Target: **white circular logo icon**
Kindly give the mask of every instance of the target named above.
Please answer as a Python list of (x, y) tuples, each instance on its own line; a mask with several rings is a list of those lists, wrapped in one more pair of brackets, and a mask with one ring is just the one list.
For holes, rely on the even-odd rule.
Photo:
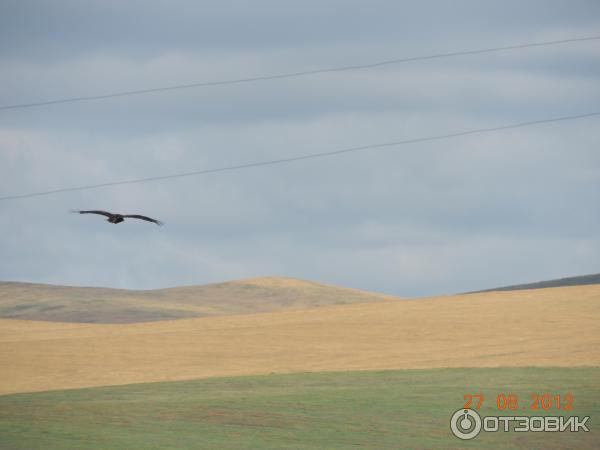
[(481, 418), (477, 412), (471, 409), (459, 409), (451, 417), (450, 427), (453, 434), (460, 439), (467, 440), (475, 438), (481, 430), (482, 426), (482, 422)]

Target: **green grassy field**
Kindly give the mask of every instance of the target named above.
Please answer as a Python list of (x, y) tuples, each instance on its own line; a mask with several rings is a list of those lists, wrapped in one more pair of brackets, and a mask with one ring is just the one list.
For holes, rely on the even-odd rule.
[[(0, 445), (1, 449), (239, 449), (336, 449), (359, 448), (388, 449), (424, 448), (579, 449), (600, 447), (600, 368), (499, 368), (495, 369), (448, 369), (275, 375), (255, 377), (218, 378), (181, 382), (151, 383), (123, 386), (0, 396)], [(504, 411), (504, 415), (589, 415), (589, 433), (482, 433), (472, 441), (461, 441), (450, 434), (449, 419), (453, 412), (462, 407), (464, 393), (482, 393), (487, 397), (480, 411), (481, 415), (497, 415), (496, 394), (515, 392), (523, 399), (521, 406), (529, 406), (531, 393), (574, 393), (573, 412), (537, 411)]]

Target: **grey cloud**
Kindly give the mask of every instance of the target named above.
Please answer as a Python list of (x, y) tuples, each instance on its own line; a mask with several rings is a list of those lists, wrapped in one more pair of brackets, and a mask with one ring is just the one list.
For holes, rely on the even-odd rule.
[(415, 46), (447, 39), (450, 34), (472, 44), (476, 37), (496, 35), (504, 38), (531, 34), (532, 24), (543, 30), (569, 27), (574, 28), (596, 25), (600, 8), (594, 0), (564, 1), (495, 2), (465, 1), (422, 1), (417, 3), (353, 0), (285, 2), (270, 0), (248, 2), (240, 0), (234, 1), (99, 1), (85, 2), (70, 0), (48, 2), (37, 0), (11, 0), (2, 2), (0, 29), (1, 53), (12, 59), (58, 60), (91, 53), (105, 54), (114, 53), (133, 59), (143, 59), (173, 49), (192, 49), (206, 53), (235, 49), (287, 48), (292, 51), (306, 45), (316, 46), (334, 42), (356, 42), (395, 40), (396, 44)]
[[(201, 283), (269, 274), (292, 276), (403, 295), (446, 293), (598, 271), (600, 250), (598, 198), (600, 175), (596, 118), (548, 125), (234, 172), (86, 191), (0, 203), (0, 252), (3, 256), (0, 279), (141, 288)], [(594, 42), (566, 46), (434, 61), (369, 70), (277, 81), (0, 112), (0, 192), (6, 195), (224, 166), (589, 111), (598, 105), (600, 55)], [(281, 72), (464, 49), (594, 34), (600, 20), (598, 2), (426, 2), (416, 5), (399, 2), (142, 2), (40, 2), (3, 2), (0, 28), (1, 104)], [(135, 223), (111, 226), (99, 218), (68, 214), (68, 210), (88, 207), (147, 213), (166, 221), (164, 228)]]

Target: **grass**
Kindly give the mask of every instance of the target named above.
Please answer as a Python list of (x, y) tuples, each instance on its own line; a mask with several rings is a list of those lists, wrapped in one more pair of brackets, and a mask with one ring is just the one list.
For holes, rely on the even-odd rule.
[[(598, 448), (600, 437), (597, 421), (600, 416), (600, 368), (497, 368), (493, 369), (441, 369), (365, 372), (315, 373), (219, 378), (190, 381), (156, 383), (0, 396), (0, 446), (1, 450), (16, 449), (115, 449), (333, 449), (366, 448), (378, 449), (423, 448), (467, 448), (535, 449)], [(531, 392), (574, 393), (573, 412), (520, 411), (504, 415), (590, 415), (590, 433), (482, 433), (474, 441), (461, 441), (450, 434), (449, 419), (453, 412), (462, 407), (464, 394), (483, 392), (487, 398), (480, 411), (482, 415), (498, 415), (495, 399), (498, 393), (517, 393), (528, 406)]]
[(489, 289), (474, 291), (471, 293), (476, 293), (498, 291), (523, 290), (524, 289), (540, 289), (565, 286), (581, 286), (595, 284), (600, 284), (600, 274), (593, 274), (589, 275), (577, 276), (550, 280), (537, 282), (506, 286)]
[(235, 314), (243, 314), (334, 305), (387, 300), (394, 298), (382, 294), (338, 287), (308, 281), (277, 277), (264, 277), (213, 284), (141, 291), (92, 287), (79, 287), (10, 282), (0, 282), (0, 317), (15, 319), (81, 323), (132, 323)]

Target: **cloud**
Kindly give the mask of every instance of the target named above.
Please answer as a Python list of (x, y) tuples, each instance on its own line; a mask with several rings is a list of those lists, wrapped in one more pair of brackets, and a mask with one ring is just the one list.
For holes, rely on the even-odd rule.
[[(0, 202), (0, 251), (9, 263), (0, 267), (0, 279), (137, 288), (151, 288), (273, 274), (299, 277), (404, 295), (444, 293), (599, 271), (600, 239), (597, 232), (600, 167), (594, 117), (579, 121), (552, 124), (246, 170), (13, 201)], [(100, 101), (0, 112), (0, 193), (7, 195), (205, 169), (591, 111), (598, 105), (600, 55), (594, 42), (432, 61), (294, 79), (169, 92)], [(0, 26), (1, 94), (3, 104), (302, 70), (465, 49), (593, 34), (598, 2), (508, 4), (483, 6), (478, 2), (436, 2), (412, 7), (396, 2), (306, 2), (290, 4), (263, 2), (150, 3), (90, 2), (56, 2), (51, 11), (36, 2), (5, 2)], [(135, 222), (113, 226), (96, 217), (68, 214), (69, 209), (94, 208), (147, 214), (167, 222), (163, 228)]]

